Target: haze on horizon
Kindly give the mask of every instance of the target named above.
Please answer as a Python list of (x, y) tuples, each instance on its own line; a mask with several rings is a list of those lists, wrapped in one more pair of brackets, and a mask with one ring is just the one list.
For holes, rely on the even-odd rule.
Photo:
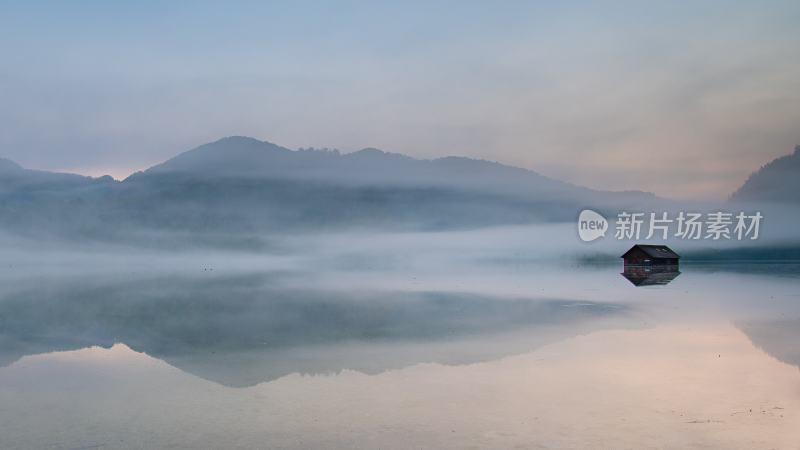
[(641, 189), (676, 198), (723, 198), (735, 190), (753, 170), (800, 145), (800, 3), (795, 1), (737, 2), (709, 1), (682, 4), (634, 2), (507, 2), (491, 5), (481, 2), (407, 2), (396, 4), (344, 2), (229, 3), (197, 2), (76, 2), (0, 3), (0, 99), (0, 154), (27, 167), (120, 177), (155, 164), (193, 147), (229, 135), (248, 135), (288, 147), (330, 147), (349, 152), (369, 146), (422, 158), (462, 155), (529, 168), (548, 176), (599, 189)]

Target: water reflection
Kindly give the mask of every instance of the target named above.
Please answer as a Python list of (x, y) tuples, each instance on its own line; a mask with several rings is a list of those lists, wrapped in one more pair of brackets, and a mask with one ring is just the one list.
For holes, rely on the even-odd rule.
[(778, 360), (800, 368), (800, 318), (791, 319), (785, 318), (776, 320), (759, 320), (741, 321), (736, 324), (738, 328), (744, 332), (755, 345)]
[(621, 275), (627, 279), (635, 286), (643, 286), (666, 285), (673, 281), (681, 273), (676, 266), (630, 266), (626, 265)]
[(720, 448), (728, 449), (795, 448), (800, 440), (800, 397), (796, 394), (800, 375), (796, 369), (772, 359), (752, 345), (738, 329), (723, 324), (698, 328), (665, 325), (647, 329), (600, 331), (567, 339), (531, 352), (484, 363), (454, 366), (421, 364), (372, 376), (352, 371), (320, 376), (293, 375), (244, 389), (230, 389), (193, 377), (122, 345), (27, 357), (0, 371), (0, 448), (320, 448), (339, 449), (368, 448), (402, 449), (411, 448)]
[(123, 343), (132, 349), (163, 360), (182, 370), (227, 386), (249, 386), (293, 373), (328, 373), (350, 368), (370, 374), (423, 362), (461, 364), (494, 359), (506, 355), (525, 352), (549, 342), (604, 328), (625, 326), (632, 307), (601, 302), (538, 298), (509, 298), (453, 292), (392, 292), (280, 287), (281, 274), (252, 274), (248, 275), (204, 277), (174, 276), (118, 280), (83, 277), (19, 284), (0, 298), (0, 366), (9, 364), (23, 356), (95, 346), (109, 348), (116, 343)]
[(633, 289), (614, 266), (570, 268), (499, 265), (433, 272), (421, 270), (245, 273), (241, 270), (130, 274), (6, 275), (0, 290), (0, 448), (662, 448), (795, 448), (800, 439), (800, 408), (797, 342), (800, 312), (797, 272), (784, 268), (781, 275), (747, 266), (693, 267), (668, 289)]

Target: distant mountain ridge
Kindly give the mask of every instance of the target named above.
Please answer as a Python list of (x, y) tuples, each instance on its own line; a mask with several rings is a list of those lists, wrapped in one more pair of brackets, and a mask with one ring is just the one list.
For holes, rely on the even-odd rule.
[(608, 211), (661, 200), (649, 193), (598, 191), (556, 180), (525, 169), (460, 156), (425, 160), (369, 148), (348, 154), (324, 150), (293, 150), (247, 137), (233, 136), (200, 146), (120, 181), (105, 177), (96, 178), (23, 169), (11, 161), (0, 161), (0, 230), (38, 237), (44, 233), (86, 240), (136, 239), (136, 235), (158, 240), (165, 232), (178, 233), (194, 241), (196, 236), (213, 236), (229, 245), (231, 240), (241, 241), (243, 246), (252, 247), (246, 236), (268, 236), (281, 233), (359, 228), (390, 230), (440, 230), (574, 220), (577, 211), (587, 206)]
[(19, 171), (24, 170), (20, 165), (15, 162), (5, 158), (0, 158), (0, 174), (13, 173)]
[[(323, 150), (291, 150), (272, 143), (241, 136), (231, 136), (195, 148), (132, 176), (133, 178), (156, 174), (189, 174), (218, 177), (245, 177), (291, 179), (341, 183), (351, 185), (382, 185), (427, 187), (448, 187), (510, 193), (537, 194), (576, 193), (587, 196), (596, 191), (547, 177), (530, 170), (488, 161), (455, 156), (444, 157), (430, 160), (413, 158), (402, 154), (386, 152), (375, 148), (367, 148), (351, 153)], [(619, 194), (635, 196), (654, 197), (651, 193), (631, 191)]]
[(778, 158), (765, 165), (751, 175), (741, 187), (730, 196), (732, 201), (750, 201), (796, 203), (800, 203), (800, 145), (798, 145), (792, 154)]
[(72, 189), (113, 182), (110, 176), (95, 178), (75, 174), (26, 169), (15, 162), (4, 158), (0, 158), (0, 192), (23, 192), (32, 193), (43, 190), (54, 191), (68, 191)]

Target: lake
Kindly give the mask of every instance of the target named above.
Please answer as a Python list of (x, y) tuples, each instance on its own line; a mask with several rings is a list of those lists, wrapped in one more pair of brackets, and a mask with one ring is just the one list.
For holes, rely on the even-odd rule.
[(621, 264), (582, 265), (561, 260), (532, 260), (500, 252), (463, 252), (456, 258), (451, 250), (410, 255), (402, 252), (320, 251), (309, 257), (286, 251), (266, 257), (250, 254), (79, 253), (67, 251), (47, 255), (5, 256), (0, 294), (0, 449), (301, 448), (800, 448), (800, 265), (788, 263), (682, 264), (681, 273), (664, 283), (638, 286), (620, 274)]

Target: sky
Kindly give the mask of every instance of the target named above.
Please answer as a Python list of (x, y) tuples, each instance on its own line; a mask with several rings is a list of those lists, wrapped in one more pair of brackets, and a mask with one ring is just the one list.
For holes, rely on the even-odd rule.
[(723, 1), (671, 2), (625, 1), (565, 2), (505, 1), (304, 2), (0, 1), (0, 154), (27, 167), (121, 178), (201, 144), (229, 135), (247, 135), (288, 147), (328, 147), (350, 152), (369, 146), (422, 158), (462, 155), (524, 167), (552, 177), (599, 189), (640, 189), (675, 198), (724, 199), (758, 167), (800, 145), (800, 1)]

